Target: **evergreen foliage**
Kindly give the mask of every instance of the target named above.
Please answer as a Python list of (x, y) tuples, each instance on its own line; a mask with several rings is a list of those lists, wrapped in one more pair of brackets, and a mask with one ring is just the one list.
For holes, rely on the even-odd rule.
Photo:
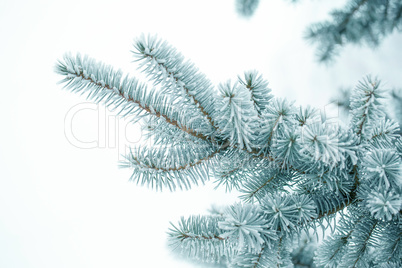
[(309, 28), (306, 34), (306, 38), (318, 44), (318, 49), (317, 54), (319, 61), (328, 61), (333, 59), (339, 52), (342, 47), (346, 44), (365, 44), (374, 47), (378, 46), (383, 38), (395, 31), (401, 31), (402, 19), (402, 2), (399, 0), (349, 0), (343, 9), (336, 9), (331, 12), (331, 20), (313, 24)]
[[(380, 44), (382, 39), (395, 31), (401, 31), (402, 21), (402, 1), (398, 0), (348, 0), (346, 4), (343, 8), (330, 11), (331, 19), (326, 21), (314, 23), (308, 27), (305, 33), (305, 38), (312, 42), (317, 44), (317, 57), (320, 62), (328, 62), (333, 60), (340, 52), (341, 48), (347, 44), (355, 44), (359, 45), (364, 44), (372, 47), (376, 47)], [(260, 1), (244, 0), (236, 0), (237, 11), (242, 15), (246, 17), (252, 16)], [(293, 3), (298, 0), (292, 0)]]
[(253, 15), (259, 4), (259, 0), (236, 0), (236, 9), (239, 14), (245, 17), (250, 17)]
[[(383, 122), (375, 127), (375, 133), (373, 133), (376, 141), (378, 138), (382, 137), (382, 133), (388, 132), (392, 133), (396, 133), (402, 136), (402, 130), (397, 131), (398, 125), (394, 121), (402, 125), (402, 89), (394, 89), (386, 94), (388, 109), (384, 110), (387, 120)], [(333, 97), (332, 100), (340, 109), (343, 114), (348, 115), (351, 108), (350, 104), (350, 100), (352, 89), (348, 88), (344, 88), (339, 90), (337, 96)], [(388, 119), (393, 119), (389, 121)], [(347, 121), (347, 118), (344, 119)]]
[[(351, 95), (351, 124), (346, 128), (335, 127), (320, 117), (315, 109), (299, 107), (289, 101), (272, 97), (266, 81), (255, 71), (247, 72), (236, 81), (219, 84), (216, 90), (207, 78), (170, 45), (154, 37), (141, 37), (135, 41), (133, 53), (140, 66), (153, 83), (152, 88), (108, 66), (87, 57), (67, 55), (55, 67), (56, 72), (63, 76), (61, 83), (73, 92), (85, 94), (88, 98), (114, 108), (123, 116), (135, 115), (135, 120), (144, 119), (149, 131), (146, 137), (155, 143), (153, 147), (133, 148), (122, 165), (133, 170), (132, 180), (158, 190), (186, 189), (213, 178), (218, 187), (223, 186), (228, 190), (237, 189), (242, 193), (241, 201), (221, 211), (214, 210), (208, 215), (183, 218), (168, 231), (170, 245), (188, 257), (207, 262), (238, 268), (299, 267), (305, 264), (320, 267), (401, 267), (401, 229), (402, 143), (398, 124), (384, 116), (385, 92), (379, 79), (368, 77), (360, 82)], [(318, 236), (319, 231), (331, 233), (315, 251), (314, 243), (305, 242), (312, 234)]]

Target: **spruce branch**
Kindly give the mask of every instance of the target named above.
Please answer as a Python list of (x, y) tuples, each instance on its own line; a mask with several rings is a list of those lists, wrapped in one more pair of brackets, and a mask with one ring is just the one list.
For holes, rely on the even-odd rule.
[(226, 232), (220, 235), (223, 238), (228, 238), (236, 241), (238, 251), (241, 252), (242, 250), (247, 252), (256, 253), (260, 252), (264, 244), (269, 239), (276, 240), (276, 232), (268, 229), (268, 223), (259, 207), (254, 205), (248, 204), (243, 205), (241, 204), (235, 204), (229, 207), (226, 212), (224, 217), (224, 221), (219, 221), (218, 226)]
[[(141, 166), (145, 168), (154, 169), (160, 171), (166, 172), (173, 171), (179, 171), (194, 167), (210, 160), (215, 156), (222, 151), (222, 148), (219, 148), (213, 151), (206, 156), (199, 159), (195, 156), (191, 156), (197, 160), (192, 161), (189, 159), (185, 159), (186, 163), (181, 165), (177, 164), (168, 166), (160, 165), (153, 163), (147, 163), (143, 161), (145, 158), (151, 161), (154, 159), (160, 161), (162, 157), (166, 157), (167, 155), (168, 160), (173, 162), (177, 159), (179, 162), (179, 155), (173, 156), (171, 152), (167, 152), (166, 150), (153, 150), (153, 152), (149, 152), (147, 157), (142, 157), (142, 160), (137, 156), (145, 153), (141, 153), (141, 148), (137, 148), (137, 152), (133, 154), (133, 148), (131, 151), (130, 155), (126, 160), (132, 163), (136, 163)], [(173, 152), (183, 148), (174, 148)]]
[(171, 224), (168, 234), (171, 246), (179, 251), (179, 253), (187, 255), (188, 257), (201, 259), (207, 262), (218, 262), (223, 258), (231, 258), (236, 252), (234, 246), (229, 240), (221, 237), (222, 231), (218, 226), (219, 217), (192, 216), (187, 219), (182, 218), (178, 225)]
[(262, 247), (260, 252), (257, 257), (257, 259), (253, 267), (254, 268), (258, 268), (258, 266), (260, 262), (262, 259), (263, 258), (261, 258), (265, 248), (263, 247)]
[(252, 16), (256, 10), (259, 4), (259, 0), (236, 0), (236, 4), (235, 4), (237, 12), (241, 15), (247, 18)]
[(372, 128), (376, 121), (381, 119), (384, 115), (382, 109), (378, 109), (382, 106), (382, 101), (385, 97), (384, 94), (384, 90), (379, 86), (381, 85), (380, 81), (376, 78), (373, 79), (371, 76), (367, 76), (363, 81), (361, 81), (354, 91), (351, 97), (351, 113), (352, 111), (351, 127), (354, 129), (355, 133), (361, 137), (360, 139), (365, 139), (369, 137), (372, 132)]
[(256, 141), (259, 124), (258, 115), (253, 103), (250, 90), (236, 83), (233, 86), (229, 80), (228, 82), (219, 85), (219, 91), (222, 97), (220, 101), (216, 103), (215, 109), (221, 113), (218, 117), (220, 133), (223, 139), (230, 141), (230, 145), (252, 152), (258, 145)]
[(214, 131), (218, 130), (216, 123), (211, 116), (213, 109), (213, 89), (210, 81), (206, 79), (204, 74), (201, 74), (195, 66), (189, 62), (184, 62), (184, 57), (174, 48), (165, 42), (157, 39), (156, 36), (143, 36), (136, 40), (134, 46), (137, 51), (133, 51), (136, 61), (142, 61), (140, 66), (156, 84), (161, 84), (165, 92), (169, 93), (179, 99), (188, 98), (190, 103), (196, 107), (208, 121), (210, 125), (214, 127)]
[[(133, 169), (132, 180), (159, 189), (189, 188), (193, 184), (208, 180), (212, 174), (218, 177), (217, 184), (226, 186), (227, 190), (238, 189), (247, 203), (237, 203), (223, 211), (209, 216), (195, 216), (181, 220), (177, 226), (173, 225), (169, 232), (169, 239), (173, 246), (189, 257), (236, 267), (285, 267), (292, 266), (291, 243), (312, 229), (318, 237), (318, 227), (324, 231), (330, 227), (333, 235), (317, 252), (316, 262), (321, 265), (345, 267), (376, 265), (382, 261), (390, 265), (400, 266), (401, 245), (402, 141), (398, 133), (398, 124), (384, 118), (384, 91), (380, 86), (379, 80), (368, 77), (355, 88), (351, 98), (352, 122), (348, 128), (332, 127), (324, 118), (319, 119), (316, 110), (309, 108), (297, 108), (287, 100), (272, 99), (266, 82), (255, 72), (250, 72), (233, 84), (228, 83), (219, 85), (220, 94), (210, 94), (210, 83), (174, 49), (150, 38), (149, 49), (139, 41), (137, 45), (149, 76), (160, 88), (149, 89), (134, 78), (123, 76), (122, 72), (88, 58), (66, 56), (56, 67), (56, 72), (64, 76), (63, 83), (74, 92), (88, 93), (88, 98), (118, 108), (120, 114), (148, 119), (146, 127), (155, 146), (133, 148), (123, 164)], [(336, 215), (342, 216), (337, 227)], [(372, 252), (378, 245), (380, 253)], [(379, 253), (388, 255), (385, 260)], [(388, 242), (395, 238), (397, 242)]]
[(391, 223), (386, 224), (382, 224), (384, 228), (379, 228), (379, 232), (383, 235), (378, 238), (377, 250), (378, 248), (379, 252), (374, 263), (379, 264), (389, 264), (390, 266), (394, 265), (396, 267), (401, 266), (402, 262), (401, 256), (402, 252), (402, 229), (399, 224)]
[(239, 83), (243, 85), (250, 91), (251, 95), (251, 99), (256, 110), (257, 110), (259, 117), (261, 117), (266, 108), (269, 104), (269, 103), (272, 98), (271, 91), (268, 87), (268, 82), (262, 78), (262, 77), (258, 72), (254, 70), (255, 71), (249, 71), (244, 73), (244, 78), (238, 76)]
[(292, 177), (292, 173), (284, 172), (276, 167), (271, 163), (267, 163), (266, 165), (261, 167), (259, 172), (253, 176), (249, 178), (240, 186), (240, 192), (243, 194), (239, 197), (246, 202), (254, 203), (256, 202), (260, 202), (267, 194), (272, 193), (279, 191), (284, 191), (286, 192), (285, 188), (291, 184)]
[(210, 137), (196, 131), (185, 125), (180, 119), (184, 119), (183, 115), (177, 114), (166, 104), (168, 101), (168, 96), (147, 89), (145, 85), (139, 83), (137, 79), (126, 76), (122, 81), (123, 75), (121, 71), (114, 71), (111, 66), (105, 65), (85, 56), (83, 59), (78, 53), (75, 58), (69, 54), (65, 54), (63, 62), (59, 61), (54, 70), (65, 77), (61, 82), (65, 84), (65, 87), (69, 88), (78, 93), (88, 91), (88, 97), (96, 102), (104, 101), (108, 105), (114, 105), (121, 108), (120, 113), (126, 112), (127, 115), (131, 113), (140, 113), (143, 111), (159, 118), (164, 118), (166, 122), (197, 138), (204, 140), (210, 140)]
[(248, 200), (252, 200), (257, 194), (258, 193), (266, 186), (271, 183), (271, 181), (275, 178), (277, 177), (273, 176), (271, 177), (270, 177), (260, 186), (258, 186), (258, 188), (252, 191), (247, 197)]
[(289, 102), (285, 99), (273, 99), (266, 108), (262, 117), (261, 130), (259, 133), (258, 144), (260, 145), (260, 149), (258, 155), (266, 156), (270, 157), (270, 153), (272, 142), (276, 134), (284, 129), (293, 125), (295, 112), (295, 108), (291, 102)]
[(175, 126), (166, 122), (163, 118), (153, 117), (149, 117), (143, 119), (141, 126), (142, 131), (144, 139), (152, 143), (156, 146), (172, 146), (181, 145), (185, 144), (190, 146), (191, 143), (193, 146), (210, 147), (212, 143), (208, 140), (200, 139), (183, 131)]
[(354, 183), (348, 195), (338, 195), (338, 197), (333, 194), (324, 193), (322, 196), (318, 195), (318, 196), (313, 194), (312, 197), (316, 203), (318, 216), (317, 218), (311, 220), (319, 220), (322, 218), (330, 216), (342, 211), (357, 201), (357, 192), (359, 184), (360, 184), (359, 179), (358, 168), (355, 164), (351, 173), (354, 179)]
[(349, 0), (343, 9), (336, 9), (331, 12), (331, 20), (313, 24), (306, 30), (305, 38), (314, 43), (318, 43), (318, 50), (317, 55), (320, 62), (328, 62), (333, 60), (343, 46), (349, 43), (354, 44), (366, 44), (373, 47), (378, 46), (383, 38), (395, 31), (400, 31), (399, 27), (402, 21), (401, 19), (402, 5), (399, 0), (369, 1), (371, 0)]
[[(351, 44), (355, 44), (359, 45), (364, 44), (373, 47), (379, 46), (382, 40), (389, 35), (395, 32), (401, 32), (402, 18), (402, 2), (399, 0), (347, 0), (345, 4), (342, 8), (335, 9), (330, 12), (330, 19), (312, 24), (306, 28), (304, 38), (308, 41), (317, 45), (316, 54), (319, 62), (329, 63), (334, 60), (344, 46)], [(247, 18), (253, 15), (258, 6), (259, 0), (236, 0), (236, 8), (238, 13)], [(297, 0), (291, 0), (291, 2), (297, 2)]]
[(392, 120), (383, 118), (385, 119), (380, 121), (380, 123), (373, 127), (372, 134), (372, 135), (369, 139), (370, 143), (375, 143), (379, 146), (388, 146), (392, 145), (393, 140), (394, 140), (400, 136), (399, 132), (400, 130), (398, 123)]
[(247, 252), (239, 254), (234, 258), (230, 265), (231, 268), (262, 268), (271, 267), (272, 262), (271, 261), (268, 256), (269, 256), (270, 252), (270, 248), (264, 246), (259, 253), (253, 253)]
[(239, 189), (244, 179), (252, 177), (255, 173), (259, 172), (259, 167), (265, 161), (256, 157), (250, 156), (249, 153), (244, 150), (240, 151), (230, 148), (223, 153), (224, 154), (219, 155), (217, 161), (218, 163), (214, 171), (215, 182), (217, 187), (221, 186), (221, 185), (225, 186), (226, 190), (229, 191), (232, 189)]
[(347, 249), (347, 244), (350, 238), (355, 231), (355, 226), (360, 223), (364, 216), (356, 217), (358, 218), (352, 216), (348, 218), (346, 217), (341, 218), (340, 224), (338, 226), (338, 233), (334, 234), (325, 240), (323, 242), (316, 252), (315, 257), (315, 263), (320, 267), (338, 267), (339, 263)]
[(184, 188), (187, 189), (191, 188), (191, 184), (198, 184), (199, 179), (203, 184), (209, 177), (209, 165), (214, 165), (214, 158), (225, 148), (221, 147), (211, 147), (207, 148), (199, 146), (197, 149), (188, 148), (188, 146), (181, 146), (177, 145), (173, 147), (145, 148), (138, 147), (130, 149), (130, 154), (126, 156), (126, 160), (122, 162), (121, 167), (131, 168), (133, 172), (131, 179), (140, 183), (162, 190), (166, 186), (171, 190), (175, 190), (177, 185), (180, 189)]
[(345, 18), (339, 23), (338, 30), (340, 34), (344, 33), (346, 30), (349, 23), (352, 18), (358, 11), (362, 6), (366, 4), (367, 0), (358, 0), (360, 1), (355, 1), (351, 2), (351, 10), (347, 12)]
[(348, 249), (345, 254), (340, 261), (339, 267), (355, 267), (360, 266), (358, 267), (364, 266), (367, 262), (367, 258), (364, 258), (367, 253), (368, 255), (369, 244), (373, 238), (372, 235), (378, 223), (378, 221), (371, 219), (363, 219), (358, 223), (356, 224), (355, 231), (352, 233), (355, 234), (348, 239), (348, 244), (346, 245)]

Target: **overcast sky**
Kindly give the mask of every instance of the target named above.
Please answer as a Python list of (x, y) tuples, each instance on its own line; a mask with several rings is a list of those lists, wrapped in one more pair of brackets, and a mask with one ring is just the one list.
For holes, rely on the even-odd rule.
[(276, 96), (287, 97), (299, 104), (310, 104), (322, 109), (329, 106), (329, 98), (341, 87), (352, 87), (366, 74), (378, 75), (390, 88), (402, 86), (402, 65), (401, 34), (387, 37), (377, 50), (348, 46), (333, 65), (327, 67), (314, 62), (314, 48), (302, 39), (303, 31), (308, 24), (326, 18), (329, 10), (343, 4), (345, 0), (327, 1), (304, 0), (295, 6), (284, 0), (264, 0), (253, 18), (244, 20), (236, 14), (233, 0), (166, 1), (162, 0), (132, 1), (76, 1), (21, 1), (1, 0), (0, 5), (0, 67), (1, 83), (0, 114), (1, 118), (0, 145), (0, 267), (27, 267), (31, 268), (64, 267), (199, 267), (175, 258), (166, 247), (166, 234), (170, 221), (177, 222), (181, 216), (206, 213), (211, 204), (229, 204), (236, 201), (236, 196), (225, 194), (223, 190), (214, 191), (211, 183), (186, 191), (157, 193), (152, 190), (129, 182), (130, 171), (118, 168), (119, 157), (128, 142), (136, 143), (142, 135), (139, 131), (116, 117), (102, 106), (92, 105), (82, 97), (63, 90), (56, 83), (60, 78), (53, 71), (54, 63), (66, 52), (80, 52), (139, 76), (131, 54), (133, 39), (144, 33), (156, 34), (176, 47), (216, 84), (234, 78), (245, 70), (256, 69), (262, 73)]

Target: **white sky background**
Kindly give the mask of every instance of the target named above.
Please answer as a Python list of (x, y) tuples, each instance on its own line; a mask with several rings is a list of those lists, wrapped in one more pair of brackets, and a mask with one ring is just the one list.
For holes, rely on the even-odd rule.
[[(155, 0), (141, 1), (21, 1), (1, 0), (0, 5), (0, 67), (1, 83), (0, 114), (1, 118), (0, 145), (0, 267), (153, 267), (200, 267), (176, 259), (165, 246), (169, 221), (176, 223), (182, 215), (205, 214), (212, 204), (231, 204), (237, 196), (225, 194), (223, 190), (213, 191), (211, 184), (186, 191), (156, 193), (150, 189), (128, 182), (130, 171), (118, 168), (119, 153), (123, 150), (109, 141), (114, 134), (122, 145), (126, 139), (113, 125), (113, 117), (106, 124), (100, 107), (100, 120), (96, 110), (86, 110), (76, 114), (73, 121), (73, 131), (79, 139), (87, 141), (97, 139), (99, 132), (99, 148), (85, 149), (74, 147), (65, 136), (64, 121), (68, 111), (76, 105), (86, 102), (85, 98), (62, 90), (56, 83), (61, 78), (53, 72), (54, 63), (67, 51), (80, 52), (138, 75), (130, 52), (134, 38), (143, 33), (156, 34), (176, 47), (216, 84), (231, 79), (247, 70), (258, 69), (269, 82), (275, 96), (292, 98), (298, 104), (311, 104), (320, 108), (326, 107), (329, 99), (340, 87), (354, 86), (366, 74), (378, 75), (389, 87), (402, 87), (402, 64), (401, 35), (395, 34), (385, 39), (381, 47), (374, 51), (367, 48), (347, 47), (333, 65), (327, 67), (314, 62), (314, 48), (301, 38), (304, 30), (310, 23), (326, 18), (328, 10), (344, 4), (345, 0), (329, 1), (304, 0), (295, 6), (283, 0), (263, 0), (254, 17), (248, 20), (239, 17), (234, 10), (234, 0), (172, 1)], [(142, 134), (130, 127), (131, 141), (137, 140)]]

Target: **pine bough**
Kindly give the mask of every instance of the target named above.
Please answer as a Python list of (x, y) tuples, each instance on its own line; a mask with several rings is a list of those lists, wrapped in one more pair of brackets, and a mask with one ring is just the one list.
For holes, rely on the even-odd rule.
[[(386, 114), (386, 118), (391, 118), (397, 122), (398, 122), (400, 127), (402, 124), (402, 89), (393, 89), (390, 93), (389, 100), (387, 103), (388, 108)], [(336, 97), (333, 97), (331, 101), (335, 103), (343, 113), (348, 114), (350, 111), (350, 104), (351, 88), (341, 88), (338, 93)], [(402, 135), (402, 131), (399, 129), (399, 135)]]
[[(340, 9), (335, 9), (330, 12), (331, 19), (321, 22), (315, 23), (309, 26), (305, 34), (305, 38), (318, 45), (317, 52), (317, 57), (320, 62), (331, 62), (340, 52), (342, 47), (346, 44), (365, 44), (375, 48), (380, 44), (382, 39), (396, 31), (401, 31), (402, 21), (402, 0), (347, 0), (346, 5)], [(259, 4), (259, 0), (236, 0), (236, 8), (238, 13), (245, 17), (249, 17), (253, 15)], [(296, 2), (299, 0), (290, 0)]]
[[(188, 257), (229, 267), (300, 267), (306, 259), (313, 259), (317, 267), (401, 267), (401, 227), (402, 143), (398, 124), (384, 118), (384, 91), (378, 79), (367, 77), (355, 88), (351, 97), (351, 122), (348, 128), (343, 129), (321, 119), (316, 110), (310, 107), (298, 107), (286, 100), (272, 97), (266, 81), (255, 71), (249, 71), (235, 80), (219, 84), (216, 90), (209, 80), (174, 48), (157, 38), (143, 36), (134, 42), (134, 57), (153, 85), (150, 87), (106, 65), (87, 57), (67, 55), (56, 66), (55, 71), (64, 77), (61, 83), (71, 91), (84, 94), (92, 101), (116, 108), (122, 116), (134, 116), (134, 120), (143, 119), (147, 123), (144, 127), (155, 146), (133, 148), (122, 165), (133, 170), (131, 180), (158, 190), (188, 189), (193, 185), (214, 178), (217, 187), (225, 187), (228, 191), (235, 189), (241, 192), (240, 201), (222, 210), (212, 211), (210, 215), (182, 218), (178, 224), (173, 224), (168, 233), (171, 245)], [(304, 241), (306, 236), (317, 234), (320, 230), (331, 233), (316, 250)]]

